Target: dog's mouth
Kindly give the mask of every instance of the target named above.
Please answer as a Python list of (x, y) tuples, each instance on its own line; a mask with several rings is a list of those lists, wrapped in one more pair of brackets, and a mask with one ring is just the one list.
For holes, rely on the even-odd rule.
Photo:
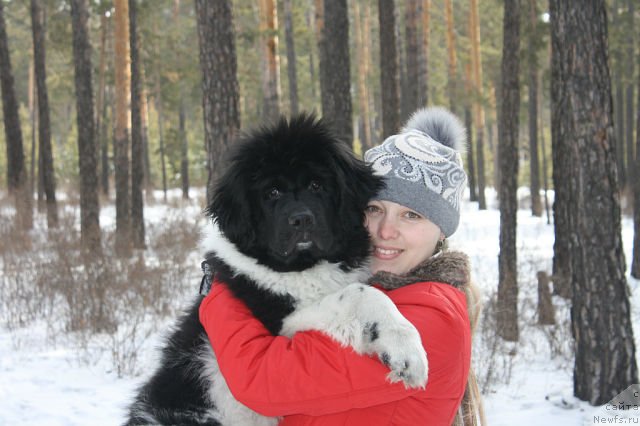
[(303, 231), (292, 234), (285, 245), (284, 250), (280, 253), (285, 257), (293, 256), (296, 254), (308, 253), (310, 254), (323, 251), (325, 245), (323, 241), (308, 231)]

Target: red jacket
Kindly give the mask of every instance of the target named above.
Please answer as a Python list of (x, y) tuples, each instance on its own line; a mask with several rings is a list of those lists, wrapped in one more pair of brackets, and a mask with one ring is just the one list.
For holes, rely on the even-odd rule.
[(386, 292), (401, 312), (420, 331), (429, 361), (428, 383), (425, 390), (405, 389), (402, 383), (390, 384), (385, 379), (389, 370), (377, 358), (359, 355), (317, 331), (299, 332), (291, 338), (271, 335), (242, 302), (234, 297), (225, 285), (216, 284), (200, 306), (200, 319), (209, 337), (223, 375), (235, 398), (258, 413), (268, 416), (285, 416), (280, 425), (372, 426), (383, 425), (450, 425), (463, 396), (470, 364), (471, 342), (470, 327), (464, 294), (450, 285), (432, 282), (422, 282)]

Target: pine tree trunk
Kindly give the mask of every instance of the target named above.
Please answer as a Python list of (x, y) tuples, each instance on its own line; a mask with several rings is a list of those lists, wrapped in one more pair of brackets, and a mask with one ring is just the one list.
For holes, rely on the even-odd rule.
[[(548, 172), (546, 148), (546, 143), (544, 135), (544, 130), (540, 134), (540, 143), (542, 158), (542, 182), (544, 193), (544, 203), (547, 220), (547, 224), (551, 225), (551, 217), (549, 205), (548, 192), (549, 187), (548, 184)], [(542, 106), (542, 85), (538, 83), (538, 93), (537, 97), (538, 101), (538, 106), (537, 110), (539, 111), (538, 118), (539, 119), (538, 128), (543, 129), (545, 128), (542, 114), (543, 109)]]
[[(315, 106), (319, 104), (317, 96), (317, 91), (316, 84), (319, 83), (317, 78), (316, 80), (315, 62), (314, 49), (309, 49), (309, 68), (310, 86), (311, 94), (310, 105)], [(317, 46), (318, 42), (316, 41), (317, 33), (315, 25), (315, 9), (312, 2), (310, 2), (310, 6), (305, 16), (307, 27), (315, 29), (313, 31), (309, 31), (309, 42), (311, 46)]]
[(189, 173), (188, 150), (188, 142), (186, 132), (186, 115), (184, 103), (182, 101), (179, 108), (179, 135), (181, 147), (181, 172), (182, 194), (182, 199), (189, 199)]
[(148, 198), (153, 196), (153, 183), (151, 175), (151, 170), (149, 148), (148, 125), (149, 119), (148, 104), (144, 63), (142, 60), (140, 63), (140, 79), (141, 83), (140, 94), (140, 105), (141, 127), (142, 137), (144, 170), (143, 175), (143, 186), (145, 190), (145, 196)]
[(259, 0), (260, 22), (261, 42), (262, 46), (264, 66), (262, 75), (263, 99), (263, 109), (262, 116), (268, 122), (272, 122), (278, 119), (280, 112), (279, 102), (280, 92), (279, 60), (278, 49), (278, 35), (277, 37), (278, 26), (277, 9), (275, 0)]
[(353, 2), (354, 29), (356, 41), (356, 56), (358, 71), (357, 75), (358, 83), (358, 102), (359, 110), (362, 121), (362, 130), (360, 138), (363, 153), (372, 146), (370, 126), (369, 95), (367, 86), (369, 58), (369, 51), (368, 46), (364, 41), (364, 31), (368, 31), (368, 4), (363, 5), (366, 9), (364, 18), (363, 19), (358, 1)]
[[(29, 201), (31, 205), (30, 210), (32, 213), (33, 203), (33, 196), (36, 184), (36, 161), (37, 153), (36, 155), (37, 139), (37, 112), (36, 101), (37, 95), (36, 91), (35, 76), (33, 57), (30, 61), (29, 70), (29, 98), (28, 98), (30, 118), (31, 136), (31, 158), (29, 184)], [(33, 217), (31, 213), (31, 218), (27, 220), (32, 221)]]
[(615, 139), (611, 106), (611, 85), (607, 57), (608, 40), (605, 1), (601, 0), (578, 2), (566, 0), (551, 0), (550, 4), (552, 45), (552, 97), (555, 126), (553, 130), (554, 146), (564, 146), (562, 168), (568, 169), (563, 181), (554, 179), (555, 188), (564, 186), (562, 193), (566, 200), (568, 235), (568, 249), (571, 253), (571, 284), (573, 291), (571, 314), (573, 336), (575, 340), (574, 391), (575, 396), (594, 405), (604, 404), (629, 386), (638, 382), (638, 375), (632, 326), (630, 316), (629, 292), (626, 281), (621, 232), (621, 213), (618, 195), (619, 187), (614, 145)]
[(285, 36), (287, 60), (287, 66), (289, 90), (290, 108), (290, 115), (297, 115), (299, 110), (298, 99), (297, 74), (293, 24), (291, 0), (284, 0), (285, 28)]
[(22, 230), (33, 228), (32, 198), (27, 173), (23, 144), (23, 138), (20, 124), (19, 109), (16, 96), (5, 23), (3, 5), (0, 3), (0, 83), (2, 92), (3, 112), (5, 132), (5, 138), (7, 153), (7, 178), (9, 193), (15, 197), (16, 215), (16, 228)]
[(327, 84), (325, 75), (323, 74), (324, 70), (320, 65), (324, 60), (323, 56), (326, 50), (324, 47), (325, 40), (324, 39), (324, 0), (314, 0), (314, 32), (317, 44), (318, 58), (318, 75), (320, 94), (319, 105), (322, 110), (322, 94), (326, 89)]
[(399, 94), (400, 116), (400, 122), (401, 124), (407, 121), (409, 114), (412, 112), (405, 101), (408, 96), (407, 92), (408, 88), (407, 79), (407, 65), (406, 52), (403, 34), (403, 26), (402, 25), (404, 20), (401, 16), (401, 5), (397, 5), (394, 9), (395, 19), (395, 33), (396, 51), (398, 55), (398, 63), (399, 85), (400, 89)]
[(100, 212), (99, 199), (95, 129), (93, 102), (91, 50), (88, 27), (89, 13), (87, 0), (71, 0), (71, 12), (73, 39), (73, 52), (75, 68), (76, 108), (78, 139), (80, 191), (81, 238), (83, 247), (87, 253), (101, 253), (101, 235), (99, 223), (99, 216)]
[[(627, 180), (624, 155), (624, 96), (622, 78), (624, 61), (622, 48), (620, 44), (616, 44), (613, 50), (612, 55), (614, 63), (614, 71), (612, 77), (615, 88), (614, 103), (615, 101), (614, 114), (615, 125), (614, 126), (616, 138), (616, 158), (619, 174), (620, 188), (624, 188)], [(619, 12), (620, 10), (619, 0), (615, 0), (613, 5), (612, 16), (612, 28), (619, 28), (621, 25)]]
[(422, 18), (421, 41), (421, 48), (419, 50), (420, 75), (419, 80), (418, 105), (421, 107), (427, 106), (429, 102), (429, 61), (430, 27), (431, 0), (422, 0), (419, 5), (419, 10)]
[(402, 101), (408, 113), (407, 116), (415, 111), (419, 106), (419, 93), (421, 88), (419, 79), (420, 71), (418, 40), (418, 0), (407, 0), (405, 4), (405, 28), (406, 50), (406, 79), (405, 83), (407, 88), (406, 93), (404, 91)]
[(131, 199), (129, 189), (130, 182), (129, 173), (129, 108), (130, 86), (129, 47), (128, 0), (115, 0), (115, 29), (114, 33), (115, 41), (114, 48), (115, 56), (114, 60), (115, 66), (115, 128), (114, 151), (115, 179), (116, 205), (116, 249), (118, 254), (122, 256), (128, 256), (131, 248)]
[[(477, 168), (478, 186), (478, 194), (479, 210), (486, 210), (485, 184), (484, 137), (485, 119), (484, 110), (480, 100), (474, 103), (474, 119), (476, 138)], [(478, 0), (471, 0), (470, 9), (470, 25), (472, 68), (473, 79), (475, 92), (479, 99), (484, 98), (482, 71), (482, 66), (480, 50), (480, 36), (478, 4)]]
[[(473, 106), (472, 101), (468, 98), (466, 98), (464, 104), (464, 109), (465, 125), (467, 132), (467, 162), (470, 193), (470, 202), (478, 202), (477, 190), (476, 171), (476, 162), (474, 157), (473, 126)], [(465, 74), (464, 87), (465, 93), (470, 93), (472, 89), (472, 69), (471, 61), (467, 61), (464, 67)]]
[[(102, 121), (104, 117), (104, 111), (106, 108), (105, 96), (106, 86), (105, 78), (107, 65), (106, 60), (106, 44), (109, 21), (105, 13), (100, 16), (100, 36), (99, 71), (97, 97), (95, 112), (95, 139), (97, 144), (101, 149), (101, 156), (104, 145), (103, 140), (105, 136), (103, 130)], [(104, 179), (101, 179), (101, 185), (104, 195), (108, 197), (108, 180), (105, 191)], [(105, 165), (100, 162), (100, 170), (99, 174), (102, 178), (105, 172), (101, 168)]]
[[(457, 83), (457, 65), (456, 44), (452, 0), (445, 0), (445, 14), (447, 29), (447, 41), (448, 63), (448, 88), (449, 108), (455, 115), (457, 108), (457, 104), (456, 100), (457, 96), (457, 91), (456, 87)], [(472, 128), (470, 126), (467, 129), (470, 138)], [(475, 199), (475, 187), (472, 192)]]
[(347, 0), (324, 0), (324, 22), (321, 49), (325, 50), (320, 59), (321, 74), (325, 76), (325, 86), (321, 94), (323, 117), (330, 122), (339, 137), (348, 145), (352, 147), (353, 135), (352, 106), (350, 82), (349, 27)]
[(538, 155), (538, 65), (537, 52), (535, 47), (538, 36), (537, 31), (537, 9), (536, 0), (529, 0), (529, 11), (530, 23), (528, 44), (529, 88), (529, 127), (530, 181), (531, 207), (533, 216), (542, 217), (542, 206), (540, 194), (539, 158)]
[(31, 15), (36, 83), (37, 87), (38, 101), (39, 135), (40, 154), (42, 159), (42, 177), (43, 189), (46, 196), (47, 222), (49, 228), (56, 228), (58, 224), (58, 217), (56, 197), (55, 191), (56, 187), (51, 140), (51, 131), (49, 110), (48, 93), (46, 82), (45, 35), (46, 21), (43, 7), (41, 0), (31, 0)]
[(571, 284), (572, 268), (570, 246), (569, 210), (568, 203), (570, 188), (560, 183), (568, 181), (570, 172), (569, 162), (570, 156), (568, 144), (561, 143), (563, 135), (561, 131), (564, 125), (563, 109), (567, 107), (564, 103), (567, 99), (562, 99), (559, 91), (563, 90), (568, 71), (558, 52), (565, 40), (563, 34), (553, 34), (552, 40), (551, 69), (551, 115), (552, 147), (551, 151), (552, 157), (552, 177), (555, 192), (553, 207), (554, 227), (553, 264), (552, 268), (554, 293), (566, 299), (573, 297)]
[(394, 134), (399, 130), (400, 125), (399, 112), (399, 98), (400, 92), (399, 69), (398, 54), (396, 50), (395, 21), (395, 4), (394, 0), (379, 0), (380, 52), (380, 62), (382, 110), (382, 139)]
[(207, 201), (211, 201), (213, 183), (222, 171), (223, 157), (233, 142), (238, 132), (240, 125), (240, 120), (238, 106), (239, 93), (237, 75), (237, 68), (231, 0), (223, 0), (212, 2), (205, 0), (196, 0), (196, 10), (200, 52), (200, 63), (202, 71), (204, 124), (205, 132), (205, 145), (207, 152), (207, 166), (209, 174), (207, 189)]
[(157, 69), (155, 83), (156, 103), (155, 103), (157, 114), (159, 145), (159, 153), (161, 165), (163, 195), (163, 199), (166, 204), (167, 200), (167, 187), (166, 168), (164, 146), (164, 126), (163, 111), (160, 82), (160, 70)]
[(143, 198), (144, 167), (144, 149), (142, 133), (141, 104), (141, 79), (137, 22), (137, 7), (136, 0), (129, 0), (129, 19), (130, 63), (131, 83), (130, 87), (131, 113), (131, 221), (132, 243), (135, 248), (145, 249), (144, 202)]
[[(634, 170), (633, 171), (634, 158), (634, 83), (632, 78), (633, 74), (631, 71), (625, 91), (626, 105), (626, 117), (625, 122), (626, 160), (625, 165), (626, 175), (629, 176), (629, 182), (633, 182)], [(635, 37), (634, 16), (635, 11), (634, 4), (637, 0), (627, 0), (628, 14), (626, 23), (628, 38), (626, 42), (627, 47), (626, 58), (627, 65), (625, 69), (630, 70), (634, 69), (636, 57), (635, 52), (635, 48), (637, 37)], [(634, 189), (630, 187), (631, 191)]]
[(101, 153), (101, 189), (104, 196), (108, 198), (109, 194), (109, 156), (108, 152), (109, 142), (112, 138), (110, 136), (108, 121), (108, 110), (111, 110), (111, 123), (113, 126), (113, 97), (112, 90), (107, 91), (105, 87), (105, 97), (104, 106), (102, 110), (101, 130), (100, 133), (102, 135), (100, 139)]
[(634, 199), (634, 237), (633, 250), (631, 264), (631, 274), (635, 279), (640, 279), (640, 54), (637, 59), (638, 82), (636, 120), (636, 127), (638, 130), (636, 135), (635, 158), (635, 165), (633, 169), (635, 173), (635, 178), (633, 179)]
[(520, 95), (519, 82), (520, 0), (505, 1), (504, 9), (503, 46), (501, 70), (502, 91), (502, 106), (500, 131), (498, 148), (501, 173), (500, 196), (500, 242), (498, 298), (498, 332), (506, 341), (519, 341), (518, 314), (517, 248), (516, 240), (517, 216), (518, 136)]
[(555, 310), (552, 301), (551, 293), (549, 289), (549, 276), (543, 271), (537, 272), (538, 288), (538, 303), (537, 307), (538, 325), (555, 325)]

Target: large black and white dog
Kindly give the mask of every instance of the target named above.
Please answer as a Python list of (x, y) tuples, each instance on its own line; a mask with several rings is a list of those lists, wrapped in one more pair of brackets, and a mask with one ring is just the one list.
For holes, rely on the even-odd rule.
[[(298, 330), (318, 329), (360, 353), (377, 354), (390, 368), (389, 381), (403, 381), (407, 387), (423, 387), (427, 377), (427, 359), (417, 331), (397, 310), (387, 297), (374, 288), (362, 284), (368, 277), (369, 238), (363, 223), (363, 213), (369, 199), (382, 185), (381, 181), (313, 116), (302, 115), (289, 121), (283, 119), (276, 125), (258, 130), (244, 136), (230, 158), (227, 169), (214, 190), (213, 200), (205, 212), (213, 219), (202, 245), (208, 260), (214, 267), (217, 280), (227, 284), (235, 296), (243, 300), (255, 315), (273, 334), (292, 335)], [(164, 349), (160, 367), (140, 390), (130, 410), (128, 424), (274, 425), (279, 419), (263, 417), (234, 400), (217, 366), (215, 357), (198, 318), (199, 298), (180, 321)]]

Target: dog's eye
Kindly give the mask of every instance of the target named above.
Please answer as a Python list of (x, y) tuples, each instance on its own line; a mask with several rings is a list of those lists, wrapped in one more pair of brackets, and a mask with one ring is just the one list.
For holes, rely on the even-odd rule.
[(320, 191), (322, 188), (322, 186), (316, 181), (311, 181), (308, 187), (310, 191), (315, 193)]
[(267, 191), (266, 194), (267, 198), (270, 200), (276, 200), (280, 198), (281, 196), (281, 192), (275, 187), (273, 187)]

